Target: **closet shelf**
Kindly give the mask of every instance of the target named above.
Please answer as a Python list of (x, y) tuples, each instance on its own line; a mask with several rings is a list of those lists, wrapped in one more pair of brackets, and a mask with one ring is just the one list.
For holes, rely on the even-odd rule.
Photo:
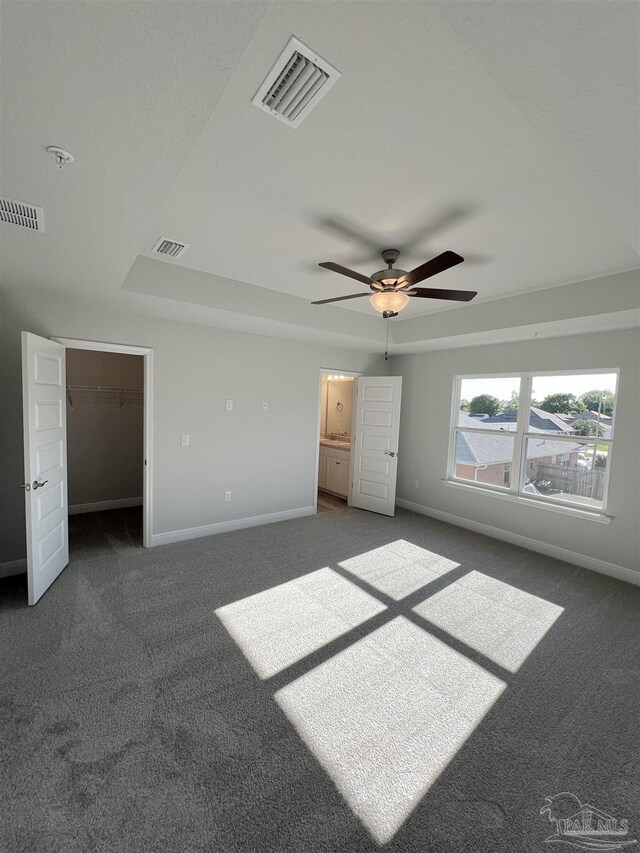
[(143, 389), (127, 388), (126, 387), (100, 386), (67, 385), (67, 391), (94, 391), (105, 392), (128, 393), (143, 393)]
[[(141, 402), (143, 397), (143, 390), (134, 388), (118, 387), (74, 385), (66, 385), (67, 397), (70, 407), (73, 408), (73, 402), (72, 393), (81, 392), (90, 392), (105, 395), (103, 399), (119, 400), (119, 405), (120, 409), (126, 402)], [(118, 397), (111, 395), (119, 395)]]

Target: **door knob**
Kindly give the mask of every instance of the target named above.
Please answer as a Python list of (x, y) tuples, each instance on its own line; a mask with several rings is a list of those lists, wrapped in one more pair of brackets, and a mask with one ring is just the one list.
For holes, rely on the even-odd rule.
[(384, 451), (386, 455), (388, 455), (393, 458), (393, 457), (397, 457), (399, 455), (395, 452), (389, 451)]
[(48, 483), (48, 479), (42, 482), (38, 482), (37, 480), (34, 480), (32, 484), (32, 489), (35, 490), (42, 487)]

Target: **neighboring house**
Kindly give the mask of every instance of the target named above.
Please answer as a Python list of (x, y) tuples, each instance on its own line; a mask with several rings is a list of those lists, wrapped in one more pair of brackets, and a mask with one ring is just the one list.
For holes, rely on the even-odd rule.
[[(561, 432), (571, 434), (573, 431), (572, 426), (564, 420), (564, 416), (547, 412), (539, 408), (531, 406), (530, 411), (530, 418), (529, 423), (530, 427), (542, 430), (546, 432), (551, 431)], [(485, 417), (482, 422), (496, 424), (507, 422), (512, 423), (516, 422), (518, 413), (517, 410), (509, 410), (501, 413), (492, 417)]]
[(598, 417), (601, 424), (610, 426), (612, 424), (613, 416), (602, 413), (598, 416), (597, 411), (586, 410), (576, 414), (560, 414), (557, 416), (570, 423), (578, 419), (587, 419), (598, 420)]
[(607, 438), (611, 438), (611, 428), (613, 417), (602, 413), (599, 416), (597, 412), (588, 410), (576, 415), (562, 415), (561, 417), (566, 419), (572, 425), (579, 420), (592, 420), (596, 422), (599, 422), (602, 428), (602, 437)]
[[(514, 439), (506, 431), (504, 436), (491, 434), (483, 435), (478, 432), (457, 432), (456, 437), (456, 465), (455, 476), (465, 479), (500, 486), (509, 485)], [(541, 432), (540, 439), (529, 442), (527, 453), (527, 476), (531, 479), (537, 479), (538, 466), (552, 464), (576, 467), (580, 446), (557, 441), (548, 438)], [(478, 419), (461, 412), (459, 419), (459, 427), (469, 426), (476, 428), (496, 429), (495, 419)], [(541, 428), (531, 428), (536, 432)]]

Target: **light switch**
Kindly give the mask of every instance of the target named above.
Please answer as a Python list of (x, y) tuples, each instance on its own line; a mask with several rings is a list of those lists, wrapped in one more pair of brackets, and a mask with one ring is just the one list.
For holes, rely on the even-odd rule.
[(231, 491), (225, 491), (224, 496), (225, 503), (226, 502), (230, 502), (231, 500)]
[(183, 434), (181, 437), (181, 442), (182, 446), (189, 446), (190, 444), (190, 438), (189, 434)]
[(268, 402), (264, 402), (263, 401), (262, 406), (263, 411), (267, 411), (269, 407), (269, 406)]
[(227, 411), (231, 411), (233, 408), (233, 400), (229, 399), (227, 400), (226, 401), (226, 409)]

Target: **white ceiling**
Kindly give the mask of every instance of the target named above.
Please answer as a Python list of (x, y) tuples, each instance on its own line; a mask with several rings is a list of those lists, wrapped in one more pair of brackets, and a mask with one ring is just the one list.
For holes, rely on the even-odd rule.
[[(379, 339), (383, 324), (365, 299), (311, 308), (308, 300), (357, 292), (359, 285), (316, 267), (319, 261), (334, 260), (369, 273), (381, 267), (375, 248), (407, 247), (399, 262), (407, 270), (447, 248), (461, 253), (468, 261), (429, 282), (435, 286), (478, 290), (481, 302), (638, 268), (638, 5), (624, 2), (424, 2), (158, 2), (93, 4), (82, 2), (3, 2), (2, 194), (44, 206), (47, 231), (41, 235), (2, 225), (2, 274), (9, 286), (39, 287), (120, 308), (206, 322), (282, 334), (281, 325), (335, 333), (361, 341)], [(342, 78), (296, 130), (252, 107), (251, 98), (292, 33), (340, 69)], [(191, 247), (178, 262), (152, 259), (151, 249), (160, 236), (184, 241)], [(470, 308), (414, 299), (395, 324), (435, 311), (464, 312)], [(71, 150), (77, 162), (59, 172), (42, 149), (52, 143)]]
[[(1, 194), (44, 207), (46, 233), (35, 234), (11, 225), (1, 225), (3, 278), (15, 286), (40, 285), (48, 290), (87, 294), (119, 290), (167, 196), (179, 176), (182, 166), (218, 103), (242, 53), (247, 49), (267, 6), (261, 3), (161, 2), (21, 2), (2, 2), (1, 65), (2, 79)], [(71, 151), (76, 161), (63, 171), (58, 170), (44, 148), (53, 144)]]

